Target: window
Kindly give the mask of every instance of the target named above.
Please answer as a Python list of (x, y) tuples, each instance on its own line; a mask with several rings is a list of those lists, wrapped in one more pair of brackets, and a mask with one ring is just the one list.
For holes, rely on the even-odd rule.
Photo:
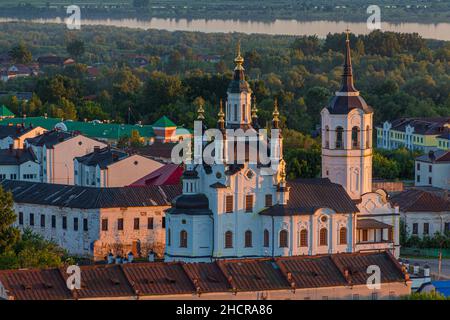
[(263, 237), (264, 235), (264, 242), (263, 240), (264, 244), (263, 243), (264, 247), (269, 247), (270, 239), (270, 235), (268, 230), (266, 228), (264, 231)]
[(246, 106), (244, 103), (242, 106), (242, 121), (246, 121), (247, 120), (246, 117)]
[(248, 212), (252, 212), (253, 210), (253, 195), (246, 195), (245, 200), (245, 211)]
[(431, 186), (432, 184), (432, 177), (429, 177), (428, 180), (428, 182)]
[(417, 170), (420, 171), (420, 163), (417, 163)]
[(359, 148), (359, 144), (360, 130), (358, 127), (353, 127), (352, 130), (352, 147), (353, 149), (357, 149)]
[(424, 223), (423, 228), (423, 233), (424, 235), (428, 235), (429, 233), (429, 223)]
[(450, 231), (450, 222), (445, 222), (444, 225), (444, 233), (449, 233)]
[(319, 246), (327, 246), (327, 229), (325, 228), (321, 228), (319, 232)]
[(270, 194), (266, 194), (265, 197), (265, 206), (267, 207), (271, 207), (272, 205), (272, 195)]
[(123, 218), (119, 218), (117, 222), (117, 230), (122, 231), (124, 227), (124, 222)]
[(41, 214), (40, 219), (40, 225), (41, 227), (45, 227), (45, 215), (43, 214)]
[(418, 223), (413, 223), (413, 229), (412, 233), (415, 235), (419, 234), (418, 233)]
[(187, 248), (187, 244), (188, 238), (187, 238), (188, 236), (186, 231), (184, 230), (183, 229), (180, 233), (180, 245), (179, 243), (180, 248)]
[(17, 178), (17, 174), (10, 174), (10, 180), (16, 180)]
[(138, 218), (134, 218), (134, 230), (139, 230), (140, 228), (140, 219)]
[(153, 217), (149, 217), (148, 219), (148, 223), (147, 225), (148, 229), (153, 229), (154, 222), (154, 218)]
[(335, 148), (338, 149), (343, 149), (343, 128), (341, 127), (337, 127), (336, 130), (336, 137)]
[(429, 171), (431, 174), (432, 170), (432, 165), (429, 165)]
[(288, 246), (288, 231), (286, 230), (281, 230), (279, 234), (279, 247), (282, 248), (287, 248)]
[(363, 236), (362, 234), (363, 239), (361, 239), (365, 242), (369, 241), (368, 240), (368, 230), (366, 229), (363, 230)]
[(300, 247), (307, 247), (308, 245), (308, 231), (306, 229), (302, 229), (300, 232)]
[(73, 221), (74, 225), (73, 224), (74, 231), (78, 231), (79, 227), (79, 222), (78, 218), (75, 217)]
[(108, 231), (108, 219), (102, 219), (102, 231)]
[(62, 227), (65, 231), (67, 228), (67, 217), (62, 217)]
[(233, 196), (231, 195), (227, 195), (226, 198), (226, 213), (232, 213), (233, 211)]
[(171, 244), (171, 229), (169, 228), (167, 232), (167, 241), (169, 247)]
[(330, 127), (326, 126), (325, 135), (325, 148), (329, 148), (329, 141), (330, 133), (329, 128)]
[(53, 215), (51, 217), (51, 222), (52, 228), (56, 228), (56, 217), (57, 216)]
[(420, 182), (420, 175), (417, 175), (417, 179), (416, 177), (417, 182), (421, 183)]
[(19, 225), (23, 225), (23, 212), (19, 212)]
[(164, 217), (162, 217), (162, 228), (164, 229), (166, 226), (166, 218)]
[(341, 245), (346, 244), (347, 244), (347, 228), (343, 227), (341, 229), (340, 227), (339, 236), (339, 242)]
[(249, 230), (248, 229), (245, 233), (245, 247), (247, 248), (252, 247), (252, 232)]
[(83, 221), (83, 231), (87, 232), (88, 230), (88, 219), (84, 218)]
[(225, 248), (233, 248), (233, 233), (231, 231), (227, 231), (226, 233), (225, 231)]
[(369, 126), (367, 126), (366, 129), (366, 148), (371, 148), (371, 131)]
[(34, 214), (32, 213), (30, 213), (29, 218), (29, 224), (30, 226), (34, 226)]

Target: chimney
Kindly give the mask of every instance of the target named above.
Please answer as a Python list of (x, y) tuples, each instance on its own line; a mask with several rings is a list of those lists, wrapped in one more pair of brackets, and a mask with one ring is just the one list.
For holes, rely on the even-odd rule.
[(420, 267), (419, 269), (419, 264), (417, 263), (416, 262), (413, 266), (413, 273), (416, 275), (420, 274), (419, 273)]

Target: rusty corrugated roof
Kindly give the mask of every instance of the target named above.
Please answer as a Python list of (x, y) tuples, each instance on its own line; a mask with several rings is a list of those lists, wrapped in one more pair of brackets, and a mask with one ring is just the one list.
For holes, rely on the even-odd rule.
[(182, 264), (183, 269), (192, 281), (195, 286), (199, 288), (200, 292), (225, 292), (231, 290), (231, 286), (227, 280), (225, 276), (221, 271), (219, 266), (215, 263), (190, 263), (188, 264)]
[(405, 212), (439, 212), (450, 211), (450, 201), (438, 196), (438, 195), (432, 193), (417, 189), (410, 189), (396, 195), (391, 198), (391, 202), (400, 207), (400, 211)]

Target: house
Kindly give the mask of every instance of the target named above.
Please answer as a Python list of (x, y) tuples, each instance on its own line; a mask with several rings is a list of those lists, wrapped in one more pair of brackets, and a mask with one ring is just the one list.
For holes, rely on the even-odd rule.
[(443, 150), (450, 150), (450, 129), (445, 131), (445, 133), (441, 135), (436, 138), (438, 143), (437, 148)]
[(20, 149), (24, 148), (25, 140), (29, 138), (33, 138), (42, 134), (48, 130), (41, 127), (26, 127), (20, 124), (14, 125), (16, 126), (10, 125), (0, 125), (0, 149), (8, 149), (12, 147), (14, 149)]
[[(380, 253), (332, 254), (311, 257), (303, 256), (284, 258), (274, 258), (227, 260), (195, 264), (154, 262), (80, 266), (82, 277), (82, 288), (71, 291), (66, 286), (68, 275), (66, 268), (7, 270), (0, 271), (0, 298), (11, 300), (90, 300), (98, 299), (119, 300), (305, 300), (393, 300), (411, 294), (411, 282), (407, 273), (392, 256), (385, 252)], [(368, 274), (366, 269), (373, 265), (379, 266), (382, 275), (379, 289), (371, 288), (367, 285)]]
[(383, 124), (376, 127), (377, 133), (377, 147), (379, 148), (391, 150), (401, 147), (405, 147), (411, 150), (418, 150), (426, 152), (440, 148), (448, 151), (448, 147), (443, 146), (441, 141), (441, 147), (439, 147), (440, 136), (449, 131), (450, 125), (450, 117), (441, 117), (439, 118), (403, 118), (392, 121), (385, 121)]
[(407, 234), (410, 236), (417, 236), (421, 238), (425, 236), (432, 236), (438, 232), (442, 234), (450, 232), (450, 200), (430, 192), (416, 189), (409, 189), (392, 197), (390, 201), (399, 206), (402, 221), (403, 221), (406, 227)]
[(132, 149), (132, 151), (143, 156), (165, 163), (170, 164), (172, 161), (172, 152), (173, 148), (178, 144), (171, 142), (164, 143), (160, 140), (156, 140), (152, 143), (141, 147)]
[(158, 169), (145, 176), (129, 185), (132, 187), (152, 185), (177, 185), (181, 183), (181, 178), (183, 174), (183, 168), (179, 165), (170, 163), (164, 165)]
[(29, 138), (25, 140), (25, 147), (30, 147), (36, 156), (40, 164), (39, 181), (44, 182), (74, 185), (74, 158), (85, 155), (92, 152), (95, 146), (101, 147), (106, 147), (105, 143), (84, 136), (57, 130), (51, 130), (33, 138)]
[(4, 67), (1, 71), (1, 80), (5, 82), (9, 80), (17, 78), (30, 77), (30, 76), (37, 75), (37, 70), (30, 66), (21, 64), (16, 64), (10, 66)]
[(12, 148), (8, 149), (0, 149), (0, 180), (8, 179), (12, 180), (35, 181), (39, 181), (39, 170), (40, 166), (34, 153), (31, 149), (15, 149)]
[(180, 194), (180, 188), (176, 186), (153, 186), (130, 188), (97, 188), (8, 180), (4, 180), (0, 183), (6, 191), (11, 191), (14, 199), (14, 209), (17, 214), (17, 221), (13, 224), (21, 230), (28, 228), (47, 239), (53, 241), (73, 255), (90, 257), (96, 260), (103, 260), (111, 252), (115, 255), (125, 255), (131, 251), (137, 257), (141, 255), (145, 256), (152, 250), (161, 256), (164, 250), (165, 232), (164, 210), (168, 208), (173, 198)]
[(41, 56), (37, 58), (37, 61), (41, 69), (42, 68), (48, 66), (56, 66), (63, 67), (63, 66), (75, 63), (76, 62), (72, 59), (54, 55), (50, 55), (46, 56)]
[(429, 186), (443, 189), (450, 190), (450, 150), (439, 150), (435, 151), (430, 151), (426, 154), (418, 157), (415, 160), (415, 186)]
[(0, 118), (1, 120), (6, 119), (13, 118), (15, 117), (14, 113), (11, 112), (5, 105), (1, 105), (0, 110)]
[(83, 186), (108, 187), (122, 187), (130, 184), (146, 175), (155, 171), (163, 166), (160, 162), (138, 155), (130, 155), (123, 151), (108, 147), (102, 149), (96, 145), (93, 152), (74, 159), (74, 168), (75, 184)]
[[(364, 100), (354, 86), (349, 39), (347, 39), (341, 87), (328, 106), (322, 110), (322, 178), (286, 180), (286, 163), (283, 157), (283, 134), (280, 130), (280, 123), (278, 105), (274, 104), (270, 143), (258, 145), (260, 151), (272, 144), (280, 148), (266, 150), (270, 155), (269, 164), (261, 163), (258, 158), (252, 160), (248, 155), (257, 149), (251, 147), (251, 140), (260, 142), (260, 127), (250, 85), (245, 79), (243, 64), (244, 60), (238, 47), (233, 78), (228, 87), (225, 108), (221, 104), (216, 127), (226, 138), (225, 143), (218, 136), (214, 143), (214, 160), (212, 164), (201, 163), (209, 146), (200, 142), (201, 137), (194, 137), (194, 161), (188, 157), (182, 179), (183, 193), (173, 201), (171, 209), (167, 210), (166, 261), (204, 262), (216, 259), (225, 259), (347, 253), (390, 250), (395, 257), (399, 257), (399, 209), (391, 204), (385, 190), (372, 190), (372, 130), (373, 110)], [(237, 139), (228, 139), (228, 133), (235, 129), (246, 130), (245, 136)], [(197, 121), (204, 119), (204, 110), (199, 107)], [(242, 154), (240, 163), (235, 160)]]

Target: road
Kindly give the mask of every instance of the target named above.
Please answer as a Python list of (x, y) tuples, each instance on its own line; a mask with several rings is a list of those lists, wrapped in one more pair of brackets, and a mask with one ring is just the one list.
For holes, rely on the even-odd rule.
[[(411, 258), (407, 258), (407, 259), (411, 265), (415, 263), (417, 263), (422, 267), (427, 264), (431, 269), (431, 273), (434, 279), (437, 279), (438, 271), (438, 259), (431, 259)], [(450, 259), (443, 259), (442, 261), (441, 280), (450, 280)], [(405, 260), (405, 257), (401, 259)]]

